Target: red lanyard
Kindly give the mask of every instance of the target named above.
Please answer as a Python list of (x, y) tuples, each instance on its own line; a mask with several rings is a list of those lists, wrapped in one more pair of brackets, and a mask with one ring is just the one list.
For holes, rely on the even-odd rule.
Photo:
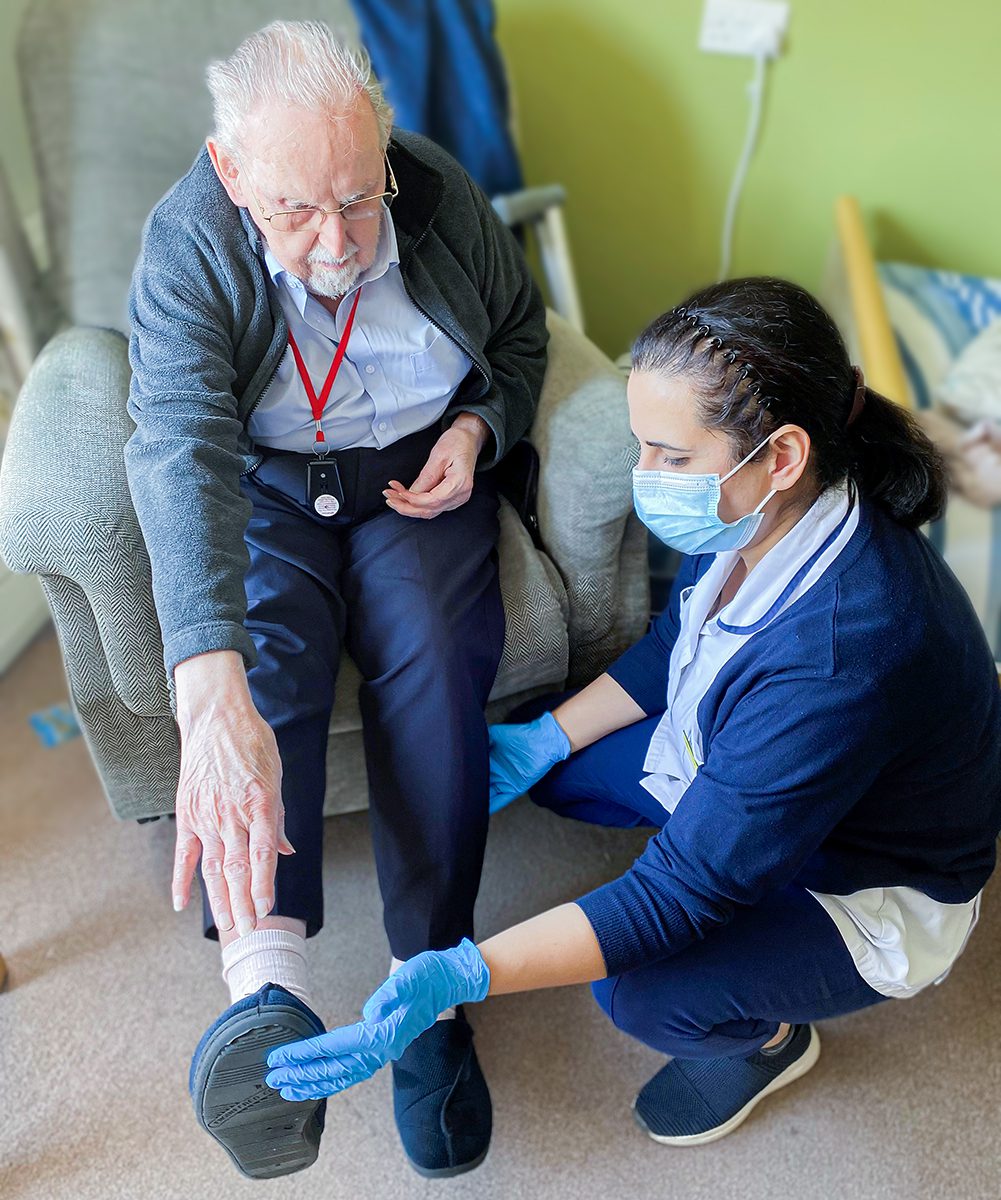
[(348, 345), (361, 293), (360, 287), (355, 295), (354, 301), (320, 395), (317, 396), (310, 376), (290, 328), (288, 334), (288, 338), (300, 377), (309, 400), (316, 428), (315, 443), (324, 444), (325, 440), (321, 422), (322, 414), (339, 370)]

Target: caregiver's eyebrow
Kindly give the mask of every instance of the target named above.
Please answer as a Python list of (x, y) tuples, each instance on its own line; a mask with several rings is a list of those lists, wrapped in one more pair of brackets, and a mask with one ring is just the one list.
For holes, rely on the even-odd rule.
[(655, 441), (646, 441), (645, 444), (653, 448), (659, 448), (680, 453), (690, 453), (690, 450), (676, 447), (666, 443)]

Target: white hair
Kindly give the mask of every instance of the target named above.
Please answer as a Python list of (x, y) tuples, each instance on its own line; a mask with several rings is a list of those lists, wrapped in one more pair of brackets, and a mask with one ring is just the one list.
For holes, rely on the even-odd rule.
[(240, 153), (242, 131), (249, 114), (260, 105), (293, 105), (314, 113), (343, 109), (363, 93), (370, 99), (378, 124), (380, 145), (383, 150), (389, 141), (393, 115), (365, 50), (338, 39), (328, 25), (319, 21), (280, 21), (275, 21), (245, 39), (230, 58), (209, 63), (207, 80), (214, 104), (215, 141), (232, 152)]

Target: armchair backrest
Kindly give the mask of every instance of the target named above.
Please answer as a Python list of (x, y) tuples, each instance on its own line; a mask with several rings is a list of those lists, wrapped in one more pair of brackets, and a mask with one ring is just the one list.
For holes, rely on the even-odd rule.
[(345, 36), (358, 41), (357, 23), (347, 0), (110, 0), (35, 0), (25, 15), (17, 46), (17, 62), (42, 199), (44, 224), (51, 257), (51, 290), (65, 317), (74, 324), (105, 326), (127, 331), (126, 299), (144, 221), (155, 203), (189, 167), (211, 126), (211, 104), (203, 73), (209, 60), (229, 55), (245, 36), (274, 19), (322, 19)]

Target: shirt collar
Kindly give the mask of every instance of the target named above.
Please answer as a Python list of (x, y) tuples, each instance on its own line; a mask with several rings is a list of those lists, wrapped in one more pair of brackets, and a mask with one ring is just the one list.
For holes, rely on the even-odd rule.
[[(823, 547), (842, 525), (852, 506), (848, 483), (825, 490), (792, 528), (755, 566), (741, 585), (736, 596), (712, 619), (727, 626), (746, 628), (757, 624), (767, 615), (773, 617), (779, 614), (771, 611), (796, 573)], [(737, 560), (740, 552), (717, 553), (715, 561), (696, 586), (695, 591), (709, 608)], [(690, 600), (696, 601), (694, 592)]]

